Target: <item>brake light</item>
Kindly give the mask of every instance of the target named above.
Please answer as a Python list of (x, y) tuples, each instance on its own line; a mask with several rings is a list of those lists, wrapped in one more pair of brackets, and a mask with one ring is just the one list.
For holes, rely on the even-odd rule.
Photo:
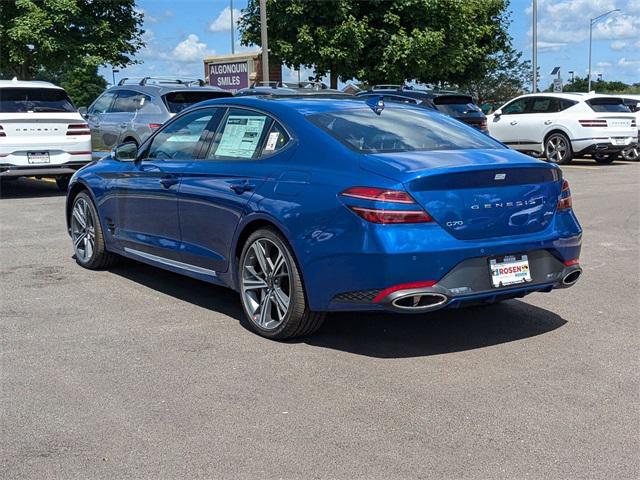
[(411, 209), (404, 208), (382, 207), (378, 205), (365, 206), (359, 205), (347, 205), (352, 211), (365, 220), (372, 223), (385, 224), (424, 223), (433, 221), (432, 217), (416, 203), (414, 199), (406, 192), (398, 190), (391, 190), (372, 187), (353, 187), (343, 191), (340, 195), (346, 199), (356, 199), (374, 202), (382, 202), (391, 204), (412, 205), (419, 208)]
[(428, 288), (433, 286), (438, 282), (434, 281), (424, 281), (422, 282), (414, 282), (396, 285), (383, 290), (374, 298), (374, 302), (378, 303), (387, 296), (397, 291), (404, 290), (420, 288)]
[(637, 123), (635, 119), (632, 119), (631, 123), (631, 127), (636, 127)]
[(90, 135), (90, 129), (88, 124), (69, 124), (67, 127), (67, 131), (66, 135), (68, 136), (85, 135)]
[(557, 208), (559, 210), (566, 210), (572, 208), (572, 200), (571, 193), (568, 181), (566, 179), (563, 180), (561, 192)]
[(6, 135), (4, 131), (2, 126), (0, 126), (0, 137), (5, 137)]
[(579, 265), (579, 259), (573, 259), (571, 260), (565, 261), (564, 264), (567, 267), (578, 265)]
[(155, 130), (161, 127), (163, 125), (159, 123), (150, 123), (148, 125), (151, 130)]
[(580, 125), (584, 127), (607, 127), (607, 123), (606, 119), (586, 119), (584, 120), (579, 120)]

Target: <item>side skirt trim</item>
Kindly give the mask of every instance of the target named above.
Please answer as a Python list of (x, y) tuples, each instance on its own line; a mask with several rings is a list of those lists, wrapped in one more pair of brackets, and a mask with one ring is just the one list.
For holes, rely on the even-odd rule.
[(140, 257), (162, 264), (196, 273), (210, 276), (217, 277), (217, 273), (212, 270), (173, 260), (162, 257), (145, 252), (133, 249), (128, 247), (124, 247), (124, 251), (130, 254)]

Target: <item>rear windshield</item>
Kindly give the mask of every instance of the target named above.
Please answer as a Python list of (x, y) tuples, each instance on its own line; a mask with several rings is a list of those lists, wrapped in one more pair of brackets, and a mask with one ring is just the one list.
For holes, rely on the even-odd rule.
[(46, 88), (2, 88), (0, 91), (0, 112), (76, 112), (76, 109), (64, 90), (60, 89)]
[(231, 94), (226, 92), (192, 91), (187, 92), (180, 91), (166, 94), (163, 97), (168, 109), (170, 113), (178, 113), (196, 103), (212, 99), (231, 96)]
[(440, 96), (433, 99), (434, 103), (440, 111), (452, 116), (460, 116), (472, 113), (477, 113), (482, 111), (472, 101), (471, 97), (461, 96)]
[(474, 149), (494, 149), (505, 148), (501, 144), (484, 134), (449, 117), (413, 107), (401, 107), (388, 104), (378, 116), (370, 107), (314, 114), (307, 117), (310, 121), (353, 150), (365, 153), (375, 153), (417, 151)]
[(622, 99), (616, 98), (595, 98), (585, 102), (596, 112), (625, 112), (629, 113), (630, 109), (624, 103)]

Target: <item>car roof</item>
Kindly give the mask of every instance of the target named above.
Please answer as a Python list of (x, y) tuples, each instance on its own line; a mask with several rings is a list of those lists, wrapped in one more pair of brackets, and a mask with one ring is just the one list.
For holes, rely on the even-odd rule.
[(63, 90), (63, 88), (55, 85), (49, 82), (41, 81), (22, 81), (15, 79), (9, 80), (0, 80), (0, 88), (47, 88)]
[(136, 83), (125, 83), (125, 84), (113, 86), (108, 89), (108, 91), (131, 90), (152, 94), (161, 95), (174, 92), (200, 92), (204, 91), (230, 93), (220, 88), (212, 86), (201, 86), (177, 84), (152, 84), (140, 85)]
[(538, 93), (534, 93), (524, 94), (515, 98), (525, 98), (534, 96), (539, 97), (547, 97), (562, 98), (577, 101), (583, 101), (588, 100), (594, 98), (620, 98), (622, 95), (608, 94), (603, 94), (580, 92), (560, 92), (556, 93), (550, 92), (542, 92)]

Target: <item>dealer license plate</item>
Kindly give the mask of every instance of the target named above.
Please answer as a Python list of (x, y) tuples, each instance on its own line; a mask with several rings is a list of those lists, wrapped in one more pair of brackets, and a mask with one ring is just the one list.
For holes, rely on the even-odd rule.
[(46, 164), (50, 163), (50, 159), (49, 152), (28, 152), (27, 155), (29, 164)]
[(490, 271), (493, 287), (497, 288), (517, 284), (531, 282), (531, 277), (527, 255), (510, 255), (502, 257), (492, 258), (489, 261)]
[(626, 137), (614, 137), (611, 139), (613, 144), (618, 146), (622, 145), (626, 145), (627, 139)]

